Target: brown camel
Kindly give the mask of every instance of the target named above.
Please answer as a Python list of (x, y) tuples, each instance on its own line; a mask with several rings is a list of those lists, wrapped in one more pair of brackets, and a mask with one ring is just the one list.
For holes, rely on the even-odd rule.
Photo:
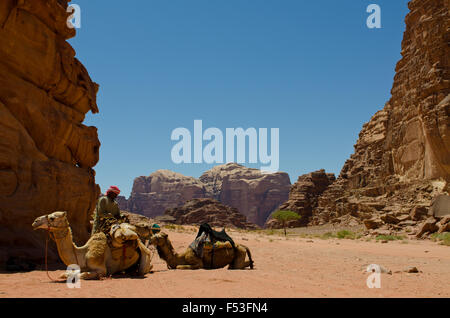
[[(253, 268), (253, 262), (249, 248), (241, 244), (237, 244), (235, 249), (230, 245), (224, 245), (223, 247), (214, 249), (213, 263), (211, 267), (211, 259), (212, 253), (210, 249), (204, 249), (202, 258), (198, 257), (192, 248), (188, 247), (183, 254), (176, 253), (166, 233), (160, 231), (160, 233), (153, 235), (150, 241), (152, 244), (156, 246), (159, 256), (167, 263), (168, 268), (173, 269), (215, 269), (222, 268), (228, 265), (228, 269), (244, 269), (247, 267)], [(249, 261), (246, 261), (246, 255), (248, 255)]]
[[(142, 242), (136, 233), (135, 227), (127, 223), (118, 224), (112, 227), (110, 232), (111, 240), (111, 245), (108, 244), (106, 235), (102, 232), (97, 233), (92, 236), (84, 246), (78, 247), (73, 243), (71, 230), (66, 216), (66, 212), (55, 212), (37, 218), (32, 225), (34, 229), (44, 229), (49, 231), (53, 234), (61, 260), (68, 266), (72, 264), (76, 264), (80, 266), (82, 279), (99, 279), (105, 276), (126, 270), (135, 265), (139, 264), (139, 275), (144, 275), (150, 271), (152, 267), (151, 262), (151, 252)], [(64, 275), (60, 278), (65, 278)]]

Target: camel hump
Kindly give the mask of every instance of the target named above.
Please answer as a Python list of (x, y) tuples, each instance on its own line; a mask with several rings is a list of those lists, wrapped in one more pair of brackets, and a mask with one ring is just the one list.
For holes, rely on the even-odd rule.
[(102, 232), (98, 232), (91, 236), (91, 237), (88, 242), (88, 244), (89, 248), (87, 252), (86, 257), (91, 258), (96, 258), (103, 257), (108, 244), (106, 235)]

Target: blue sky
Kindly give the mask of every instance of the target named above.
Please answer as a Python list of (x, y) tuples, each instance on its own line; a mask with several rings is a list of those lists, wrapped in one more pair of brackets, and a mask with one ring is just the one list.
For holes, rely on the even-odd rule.
[[(101, 145), (99, 162), (96, 167), (96, 179), (103, 191), (110, 185), (117, 185), (127, 197), (135, 177), (150, 174), (159, 169), (169, 169), (187, 175), (197, 177), (215, 165), (199, 164), (174, 164), (171, 159), (171, 150), (175, 142), (170, 139), (171, 132), (180, 126), (193, 130), (194, 119), (202, 119), (204, 129), (215, 126), (225, 132), (225, 128), (280, 128), (280, 171), (288, 172), (293, 183), (299, 175), (322, 168), (337, 174), (351, 154), (362, 125), (389, 100), (396, 64), (399, 60), (408, 0), (314, 0), (172, 0), (122, 1), (74, 0), (81, 8), (81, 28), (70, 42), (77, 52), (77, 56), (87, 68), (93, 80), (100, 84), (98, 99), (100, 113), (86, 116), (85, 124), (98, 127)], [(381, 6), (382, 29), (368, 29), (366, 8), (372, 2)]]

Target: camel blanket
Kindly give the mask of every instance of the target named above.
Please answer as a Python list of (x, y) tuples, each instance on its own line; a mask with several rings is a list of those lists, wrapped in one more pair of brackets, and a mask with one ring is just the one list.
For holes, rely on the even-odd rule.
[(214, 231), (207, 223), (200, 225), (200, 229), (195, 240), (190, 244), (190, 249), (191, 247), (199, 258), (203, 257), (203, 249), (210, 250), (225, 248), (235, 248), (234, 241), (226, 233), (224, 229), (220, 232)]

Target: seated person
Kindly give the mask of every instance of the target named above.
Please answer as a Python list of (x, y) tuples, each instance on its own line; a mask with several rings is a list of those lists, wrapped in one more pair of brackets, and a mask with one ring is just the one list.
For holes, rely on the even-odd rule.
[(94, 219), (92, 231), (92, 235), (99, 231), (100, 224), (100, 220), (105, 217), (113, 217), (119, 220), (122, 218), (118, 204), (115, 200), (120, 193), (119, 188), (115, 186), (111, 186), (107, 191), (105, 196), (100, 197), (98, 201), (94, 215)]

